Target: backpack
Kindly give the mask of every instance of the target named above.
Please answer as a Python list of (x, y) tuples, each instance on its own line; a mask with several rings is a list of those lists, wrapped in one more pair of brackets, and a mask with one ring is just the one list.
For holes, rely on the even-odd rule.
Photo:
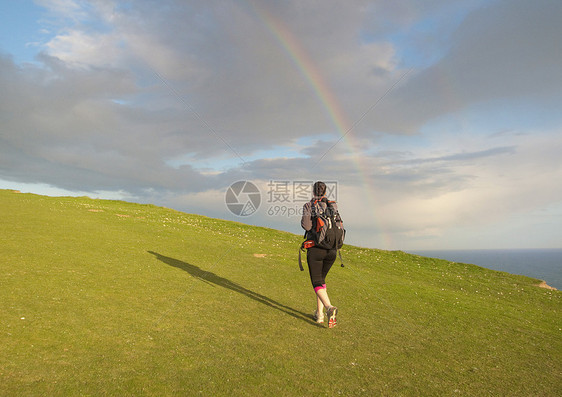
[[(340, 249), (343, 245), (345, 235), (345, 231), (343, 227), (343, 223), (335, 205), (335, 201), (328, 201), (325, 197), (321, 200), (316, 200), (311, 204), (313, 226), (311, 231), (307, 232), (305, 237), (314, 240), (315, 246), (327, 249)], [(325, 203), (325, 207), (321, 203)]]
[(345, 237), (345, 230), (343, 226), (343, 222), (337, 209), (335, 201), (328, 201), (325, 197), (311, 203), (312, 229), (306, 232), (304, 236), (305, 240), (302, 244), (299, 253), (299, 266), (301, 271), (303, 271), (301, 257), (301, 253), (307, 248), (315, 246), (326, 249), (337, 249), (340, 257), (342, 267), (344, 267), (340, 249), (343, 245)]

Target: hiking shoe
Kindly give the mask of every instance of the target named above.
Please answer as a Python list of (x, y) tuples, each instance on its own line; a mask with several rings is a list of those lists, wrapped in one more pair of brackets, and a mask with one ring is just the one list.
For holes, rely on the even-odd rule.
[(336, 318), (337, 312), (337, 307), (333, 306), (327, 310), (327, 315), (329, 320), (328, 323), (329, 328), (332, 328), (336, 326), (337, 322)]
[(324, 315), (322, 311), (319, 315), (317, 310), (315, 310), (313, 315), (313, 319), (317, 322), (315, 323), (323, 323), (324, 321)]

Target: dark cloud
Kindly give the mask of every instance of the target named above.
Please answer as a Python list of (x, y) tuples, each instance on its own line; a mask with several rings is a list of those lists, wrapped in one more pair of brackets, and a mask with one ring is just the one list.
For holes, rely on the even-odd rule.
[(154, 110), (152, 119), (139, 109), (132, 109), (115, 103), (112, 99), (134, 94), (135, 90), (130, 74), (121, 70), (109, 69), (70, 69), (56, 59), (42, 55), (42, 67), (32, 66), (18, 67), (5, 57), (0, 63), (0, 84), (3, 94), (0, 100), (0, 113), (3, 127), (0, 132), (2, 176), (7, 179), (15, 179), (25, 182), (42, 182), (72, 190), (107, 190), (120, 189), (136, 192), (149, 188), (177, 190), (190, 188), (203, 189), (214, 183), (186, 165), (176, 169), (166, 166), (164, 160), (183, 139), (176, 137), (168, 119)]
[(427, 123), (439, 117), (461, 111), (477, 104), (498, 101), (508, 102), (518, 100), (525, 100), (532, 106), (537, 103), (562, 102), (562, 47), (559, 18), (562, 13), (562, 3), (554, 0), (544, 0), (533, 2), (519, 1), (500, 1), (472, 12), (453, 35), (450, 49), (438, 63), (424, 70), (414, 73), (407, 83), (400, 85), (370, 116), (366, 122), (374, 130), (402, 133), (414, 133)]
[(445, 156), (429, 158), (423, 158), (411, 159), (399, 162), (397, 164), (407, 164), (412, 165), (428, 163), (457, 162), (472, 162), (479, 159), (488, 157), (514, 153), (516, 149), (512, 146), (508, 147), (500, 147), (474, 152), (463, 152)]

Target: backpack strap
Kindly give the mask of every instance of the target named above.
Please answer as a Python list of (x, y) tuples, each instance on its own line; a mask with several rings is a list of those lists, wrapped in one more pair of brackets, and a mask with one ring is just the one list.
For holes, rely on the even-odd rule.
[(304, 241), (299, 249), (299, 255), (298, 259), (300, 271), (304, 271), (304, 269), (302, 265), (301, 254), (304, 250)]

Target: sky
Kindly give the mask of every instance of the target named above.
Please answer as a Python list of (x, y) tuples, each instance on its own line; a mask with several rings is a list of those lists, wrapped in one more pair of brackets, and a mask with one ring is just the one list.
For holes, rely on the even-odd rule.
[[(50, 195), (74, 195), (154, 204), (186, 212), (301, 233), (299, 212), (315, 180), (327, 181), (345, 222), (347, 243), (372, 248), (405, 250), (515, 248), (562, 248), (562, 24), (562, 3), (558, 0), (350, 0), (346, 1), (274, 0), (134, 0), (0, 0), (0, 188)], [(232, 208), (244, 208), (242, 215)]]

